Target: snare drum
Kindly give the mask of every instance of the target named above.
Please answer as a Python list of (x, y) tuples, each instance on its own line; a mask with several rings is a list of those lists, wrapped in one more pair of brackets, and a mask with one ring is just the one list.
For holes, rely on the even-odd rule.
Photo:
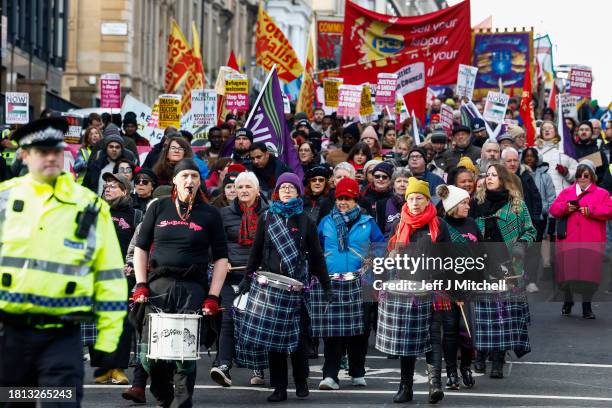
[(362, 290), (360, 275), (356, 273), (330, 274), (332, 289), (336, 299), (330, 304), (324, 300), (324, 291), (319, 281), (313, 288), (310, 294), (310, 311), (312, 336), (316, 338), (325, 337), (339, 337), (360, 335), (364, 333), (364, 318)]
[(240, 333), (238, 340), (245, 349), (254, 348), (268, 351), (291, 352), (297, 348), (299, 336), (299, 325), (301, 309), (303, 284), (295, 279), (269, 272), (258, 271), (252, 280), (248, 298), (244, 309)]
[[(379, 299), (379, 309), (377, 325), (376, 348), (382, 352), (387, 354), (403, 356), (419, 356), (431, 350), (430, 337), (430, 324), (432, 313), (432, 297), (430, 292), (422, 289), (420, 281), (408, 286), (407, 281), (389, 281), (388, 283), (393, 284), (394, 289), (381, 292)], [(417, 290), (411, 290), (407, 288), (417, 288)]]
[(149, 318), (148, 349), (147, 358), (151, 359), (170, 360), (198, 360), (200, 343), (199, 339), (200, 331), (200, 320), (201, 316), (196, 314), (184, 314), (150, 313)]

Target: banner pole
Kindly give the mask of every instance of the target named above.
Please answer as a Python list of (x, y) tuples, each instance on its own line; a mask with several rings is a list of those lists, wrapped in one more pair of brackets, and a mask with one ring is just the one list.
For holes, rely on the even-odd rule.
[(274, 64), (267, 77), (266, 78), (257, 98), (250, 112), (246, 122), (245, 121), (244, 127), (247, 128), (250, 122), (255, 111), (255, 109), (258, 105), (265, 89), (267, 85), (271, 78), (272, 74), (275, 70), (276, 68), (276, 64)]

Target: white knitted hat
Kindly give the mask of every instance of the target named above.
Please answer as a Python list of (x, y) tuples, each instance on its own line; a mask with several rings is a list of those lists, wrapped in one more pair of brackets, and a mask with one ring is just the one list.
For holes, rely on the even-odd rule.
[(440, 185), (436, 188), (436, 192), (442, 201), (444, 209), (447, 213), (465, 199), (470, 197), (469, 193), (465, 190), (451, 185)]

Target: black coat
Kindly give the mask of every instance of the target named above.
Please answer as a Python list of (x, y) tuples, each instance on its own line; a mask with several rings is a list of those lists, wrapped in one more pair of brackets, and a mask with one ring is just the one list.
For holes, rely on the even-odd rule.
[(517, 174), (521, 181), (523, 192), (524, 200), (529, 212), (533, 224), (542, 219), (542, 199), (536, 184), (529, 170), (528, 170), (522, 165)]
[[(586, 143), (581, 142), (583, 141), (578, 141), (575, 145), (576, 158), (579, 162), (581, 158), (597, 152), (603, 153), (601, 154), (602, 160), (602, 165), (596, 168), (596, 173), (598, 180), (597, 184), (600, 185), (602, 184), (605, 177), (605, 172), (608, 171), (608, 166), (609, 162), (607, 156), (603, 150), (598, 147), (596, 141), (591, 140)], [(607, 145), (602, 145), (603, 149)]]

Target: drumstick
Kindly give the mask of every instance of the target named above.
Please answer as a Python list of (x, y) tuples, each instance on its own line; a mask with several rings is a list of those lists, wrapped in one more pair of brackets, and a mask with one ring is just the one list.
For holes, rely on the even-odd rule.
[(467, 331), (470, 338), (472, 337), (471, 334), (468, 322), (463, 308), (463, 302), (457, 302), (457, 304), (459, 307), (466, 326)]

